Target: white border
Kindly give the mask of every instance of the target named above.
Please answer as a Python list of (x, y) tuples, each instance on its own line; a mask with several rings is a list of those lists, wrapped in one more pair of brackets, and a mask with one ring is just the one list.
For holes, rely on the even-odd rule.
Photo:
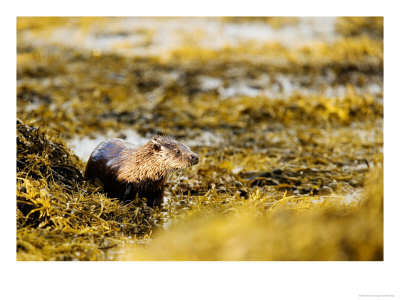
[[(400, 26), (396, 1), (273, 1), (265, 2), (252, 0), (240, 1), (140, 1), (18, 1), (3, 5), (1, 23), (2, 34), (1, 61), (1, 129), (3, 141), (1, 150), (2, 166), (1, 185), (3, 189), (1, 223), (1, 286), (2, 299), (108, 299), (129, 298), (196, 299), (360, 299), (359, 294), (396, 294), (395, 300), (400, 297), (400, 291), (394, 270), (398, 275), (399, 259), (398, 228), (399, 198), (396, 193), (399, 165), (398, 123), (399, 101), (398, 65), (399, 45), (397, 39)], [(367, 15), (385, 15), (385, 196), (385, 262), (193, 262), (122, 262), (68, 263), (16, 262), (15, 245), (15, 165), (15, 98), (16, 58), (15, 51), (16, 17), (25, 15), (98, 16), (140, 15), (157, 16), (165, 15), (178, 16), (268, 15), (306, 16)]]

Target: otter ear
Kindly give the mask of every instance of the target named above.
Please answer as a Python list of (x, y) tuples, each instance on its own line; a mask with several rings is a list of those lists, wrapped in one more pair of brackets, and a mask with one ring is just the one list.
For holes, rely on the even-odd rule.
[(153, 149), (156, 151), (162, 150), (161, 149), (161, 145), (157, 139), (153, 139), (152, 141), (153, 145)]

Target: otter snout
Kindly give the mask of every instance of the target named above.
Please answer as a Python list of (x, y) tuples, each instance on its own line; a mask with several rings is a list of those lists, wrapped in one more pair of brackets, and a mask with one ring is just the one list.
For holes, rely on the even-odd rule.
[(193, 153), (189, 156), (191, 164), (194, 165), (198, 164), (199, 160), (199, 158), (197, 154), (195, 153)]

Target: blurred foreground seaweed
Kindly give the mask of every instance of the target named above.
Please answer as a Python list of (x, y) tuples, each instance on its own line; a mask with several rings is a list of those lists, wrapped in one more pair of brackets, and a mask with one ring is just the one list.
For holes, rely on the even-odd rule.
[[(193, 216), (185, 221), (154, 237), (154, 242), (146, 249), (138, 249), (133, 246), (126, 246), (120, 259), (127, 260), (274, 260), (282, 261), (287, 260), (293, 261), (300, 260), (324, 261), (329, 260), (383, 260), (383, 173), (381, 168), (371, 173), (368, 181), (365, 202), (357, 206), (345, 206), (338, 195), (333, 196), (321, 202), (315, 197), (284, 197), (263, 211), (256, 207), (237, 208), (228, 214), (214, 213), (198, 216)], [(267, 201), (256, 195), (252, 195), (248, 201)]]

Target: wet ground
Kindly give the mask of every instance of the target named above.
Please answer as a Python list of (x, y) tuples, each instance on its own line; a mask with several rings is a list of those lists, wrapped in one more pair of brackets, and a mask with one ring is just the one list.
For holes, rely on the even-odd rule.
[[(18, 18), (17, 81), (18, 153), (17, 157), (18, 259), (208, 259), (311, 259), (306, 248), (299, 250), (297, 241), (291, 243), (298, 256), (269, 254), (267, 244), (277, 242), (257, 238), (273, 232), (277, 206), (298, 210), (300, 217), (289, 218), (286, 233), (289, 238), (298, 221), (310, 225), (303, 230), (329, 221), (319, 216), (335, 211), (336, 228), (326, 227), (326, 233), (336, 243), (332, 250), (323, 250), (314, 259), (380, 259), (381, 243), (379, 237), (367, 247), (362, 240), (355, 240), (343, 233), (351, 223), (360, 231), (370, 230), (361, 226), (358, 217), (344, 221), (350, 215), (357, 215), (365, 200), (366, 176), (383, 166), (383, 24), (381, 18)], [(170, 178), (163, 208), (154, 212), (139, 201), (126, 207), (104, 196), (100, 188), (83, 182), (79, 176), (91, 151), (105, 137), (120, 137), (139, 145), (155, 134), (168, 134), (191, 146), (200, 156), (200, 165), (175, 174)], [(205, 234), (197, 238), (212, 246), (212, 239), (200, 229), (229, 231), (219, 239), (232, 238), (230, 229), (220, 227), (220, 218), (238, 232), (241, 223), (255, 238), (254, 244), (239, 234), (236, 238), (245, 240), (251, 249), (236, 254), (228, 252), (222, 245), (221, 256), (207, 256), (208, 247), (196, 256), (178, 255), (172, 247), (170, 256), (157, 254), (160, 241), (178, 238), (179, 244), (198, 237), (182, 235), (179, 228), (188, 227)], [(259, 228), (255, 219), (242, 217), (243, 210), (263, 219)], [(132, 244), (139, 249), (151, 249), (146, 254), (130, 249)], [(303, 216), (310, 211), (319, 215), (310, 220)], [(32, 139), (44, 147), (39, 150), (31, 147)], [(216, 217), (208, 222), (200, 218), (210, 215)], [(68, 248), (61, 240), (68, 240)], [(38, 246), (35, 240), (46, 245)]]

